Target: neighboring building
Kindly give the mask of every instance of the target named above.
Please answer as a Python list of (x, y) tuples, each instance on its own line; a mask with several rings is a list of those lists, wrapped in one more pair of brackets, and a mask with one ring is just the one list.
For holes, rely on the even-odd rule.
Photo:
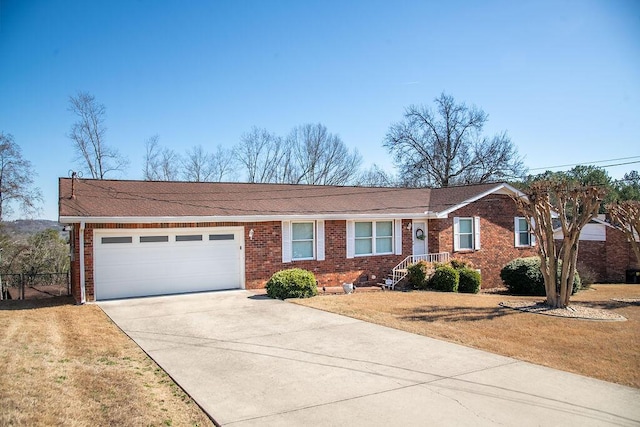
[[(578, 267), (580, 271), (588, 270), (593, 274), (595, 282), (625, 283), (625, 270), (632, 268), (635, 262), (635, 255), (623, 231), (606, 222), (604, 214), (596, 217), (581, 230), (578, 255)], [(562, 239), (562, 229), (555, 231), (554, 235), (556, 239)]]
[(376, 283), (384, 280), (394, 267), (410, 256), (441, 258), (439, 254), (469, 260), (482, 272), (483, 288), (501, 286), (499, 271), (509, 261), (518, 257), (535, 255), (531, 235), (510, 196), (523, 194), (507, 184), (497, 183), (433, 189), (381, 188), (274, 184), (164, 182), (97, 180), (61, 178), (59, 182), (59, 222), (72, 226), (72, 292), (78, 302), (128, 297), (239, 288), (246, 289), (262, 288), (273, 273), (286, 268), (300, 267), (314, 272), (320, 286), (335, 286), (345, 282)]

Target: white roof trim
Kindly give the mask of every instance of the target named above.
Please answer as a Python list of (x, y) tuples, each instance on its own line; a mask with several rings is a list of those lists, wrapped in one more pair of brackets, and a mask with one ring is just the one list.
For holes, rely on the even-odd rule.
[(390, 214), (325, 214), (317, 215), (307, 214), (303, 215), (243, 216), (182, 216), (160, 217), (95, 217), (73, 216), (60, 216), (58, 221), (62, 224), (71, 224), (83, 222), (90, 224), (100, 224), (113, 223), (117, 224), (182, 223), (223, 222), (266, 222), (288, 220), (288, 221), (303, 220), (365, 220), (388, 219), (409, 219), (424, 218), (413, 214), (404, 214), (400, 213)]
[(464, 201), (450, 208), (440, 212), (435, 213), (435, 218), (447, 218), (449, 214), (480, 199), (488, 195), (497, 193), (508, 194), (510, 193), (518, 197), (526, 197), (526, 194), (525, 194), (511, 185), (505, 183), (501, 183), (494, 188), (486, 191), (482, 193)]

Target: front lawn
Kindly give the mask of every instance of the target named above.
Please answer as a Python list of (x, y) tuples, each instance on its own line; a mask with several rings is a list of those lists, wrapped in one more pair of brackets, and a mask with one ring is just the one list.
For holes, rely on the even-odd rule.
[(633, 387), (640, 388), (640, 306), (636, 303), (615, 302), (611, 298), (640, 298), (640, 285), (602, 285), (598, 284), (573, 296), (570, 303), (611, 310), (629, 319), (623, 322), (606, 322), (554, 317), (517, 311), (499, 306), (500, 301), (537, 300), (545, 299), (540, 297), (519, 297), (491, 294), (458, 294), (427, 291), (359, 293), (347, 295), (320, 296), (308, 299), (290, 300), (295, 303), (430, 337), (441, 339), (543, 365)]
[(96, 305), (73, 306), (70, 298), (34, 301), (5, 301), (0, 304), (0, 406), (0, 425), (65, 425), (69, 426), (112, 425), (169, 426), (174, 425), (214, 425), (200, 409), (137, 345), (118, 329)]

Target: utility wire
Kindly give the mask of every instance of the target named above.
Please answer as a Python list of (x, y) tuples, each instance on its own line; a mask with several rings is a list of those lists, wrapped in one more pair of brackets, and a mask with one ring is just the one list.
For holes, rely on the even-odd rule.
[[(606, 163), (614, 161), (629, 160), (636, 159), (640, 159), (640, 157), (640, 156), (630, 156), (632, 157), (627, 157), (596, 161), (570, 164), (559, 165), (546, 167), (532, 168), (528, 170), (532, 170), (530, 171), (552, 169), (565, 167), (569, 167), (583, 165), (590, 165), (602, 163)], [(607, 167), (624, 165), (629, 164), (640, 163), (640, 160), (635, 161), (609, 165), (601, 166), (603, 167)]]

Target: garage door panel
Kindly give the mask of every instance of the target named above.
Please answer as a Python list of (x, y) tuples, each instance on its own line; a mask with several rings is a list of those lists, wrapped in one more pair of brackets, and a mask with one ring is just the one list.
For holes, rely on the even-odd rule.
[[(176, 236), (199, 235), (195, 232), (182, 230), (170, 232), (166, 229), (122, 232), (96, 232), (94, 240), (96, 244), (94, 252), (94, 280), (97, 299), (106, 299), (224, 289), (241, 288), (244, 268), (242, 246), (241, 241), (243, 234), (242, 228), (237, 227), (230, 229), (210, 229), (202, 231), (202, 240), (179, 241)], [(106, 240), (113, 242), (121, 241), (125, 243), (101, 243), (104, 236), (123, 238)], [(169, 236), (165, 241), (154, 241), (157, 237), (144, 239), (145, 236)], [(216, 236), (211, 240), (210, 235)], [(222, 233), (224, 237), (217, 237)]]

